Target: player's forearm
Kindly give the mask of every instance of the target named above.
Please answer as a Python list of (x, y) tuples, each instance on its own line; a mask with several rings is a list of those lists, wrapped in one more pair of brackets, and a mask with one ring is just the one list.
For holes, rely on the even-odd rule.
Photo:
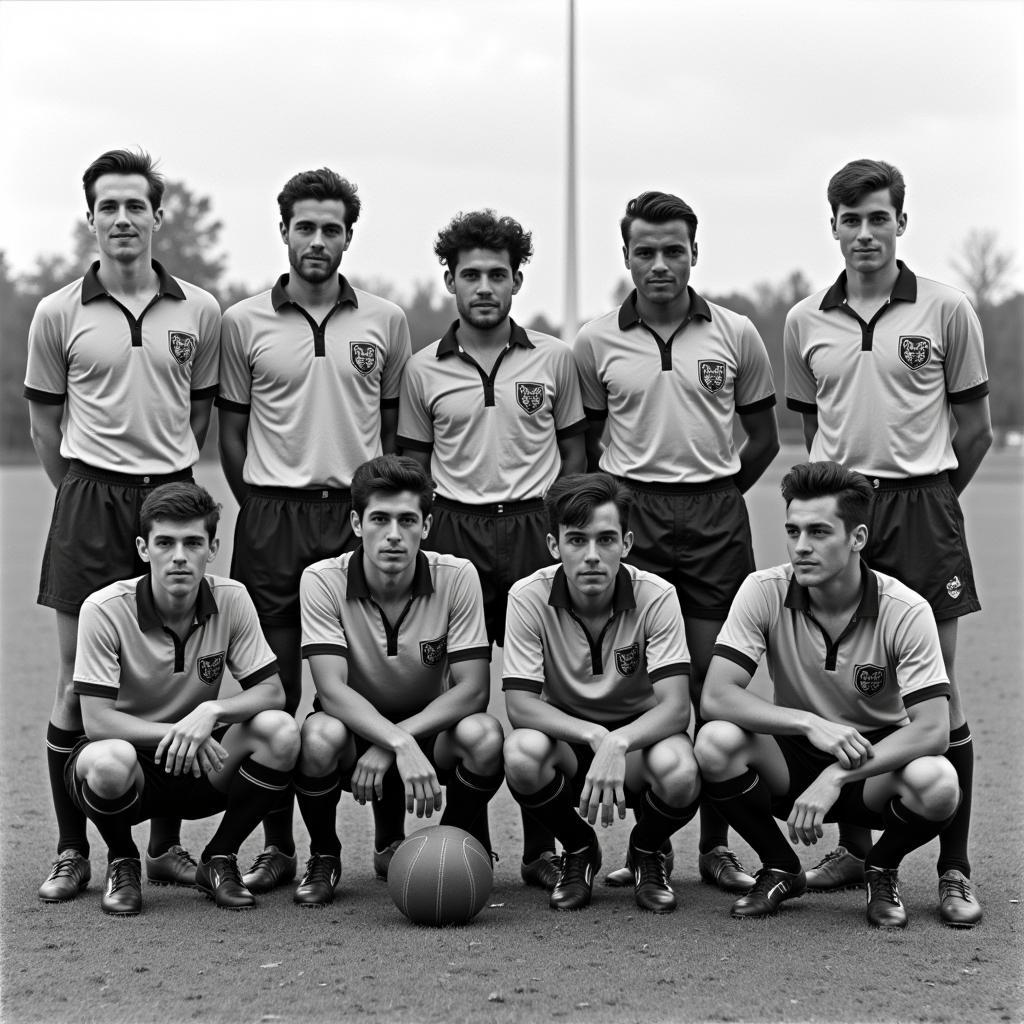
[(739, 449), (740, 468), (736, 476), (736, 484), (740, 491), (745, 493), (763, 474), (780, 450), (777, 433), (763, 438), (748, 437)]
[(958, 464), (956, 468), (950, 472), (950, 482), (957, 494), (961, 494), (974, 476), (990, 447), (993, 439), (991, 429), (986, 430), (982, 429), (972, 431), (969, 435), (962, 437), (959, 431), (954, 438), (952, 445)]
[(541, 732), (550, 737), (572, 743), (591, 743), (597, 732), (606, 734), (608, 730), (594, 723), (571, 715), (531, 694), (527, 695), (520, 691), (509, 691), (506, 695), (506, 704), (509, 719), (514, 728), (529, 728)]
[(69, 468), (69, 461), (60, 454), (61, 436), (60, 429), (33, 423), (31, 433), (31, 438), (35, 451), (46, 474), (51, 483), (56, 487), (61, 483)]
[(809, 713), (776, 705), (742, 687), (732, 684), (716, 684), (710, 680), (705, 683), (701, 699), (701, 714), (706, 721), (722, 720), (731, 722), (750, 732), (774, 735), (806, 735), (809, 724)]
[(213, 398), (192, 401), (190, 411), (190, 428), (196, 440), (198, 449), (201, 451), (205, 443), (210, 423), (213, 404)]
[(613, 736), (621, 737), (625, 741), (627, 752), (640, 749), (645, 749), (673, 735), (679, 735), (686, 731), (688, 719), (688, 708), (661, 703), (645, 712), (632, 722), (612, 732)]
[(168, 723), (147, 721), (113, 708), (95, 709), (89, 707), (89, 698), (82, 700), (83, 728), (89, 740), (121, 739), (143, 748), (156, 748), (170, 727)]
[(459, 722), (470, 715), (486, 711), (489, 694), (474, 683), (459, 683), (436, 698), (420, 711), (406, 719), (399, 721), (398, 726), (414, 736), (429, 736), (453, 727)]
[(325, 685), (314, 676), (321, 705), (325, 712), (343, 723), (349, 730), (376, 745), (394, 752), (414, 738), (405, 729), (385, 717), (364, 697), (345, 684)]
[(228, 437), (221, 430), (218, 447), (221, 467), (230, 489), (237, 502), (241, 505), (245, 499), (248, 487), (243, 478), (243, 471), (246, 455), (246, 445), (244, 440), (240, 442), (235, 438)]
[(285, 706), (285, 691), (279, 679), (276, 675), (230, 697), (216, 700), (208, 703), (216, 705), (217, 721), (224, 724), (231, 724), (248, 721), (264, 710), (282, 710)]
[(916, 758), (942, 755), (947, 750), (949, 738), (948, 727), (939, 722), (926, 722), (918, 721), (900, 729), (872, 745), (872, 756), (860, 766), (846, 770), (834, 765), (836, 776), (842, 785), (901, 769)]

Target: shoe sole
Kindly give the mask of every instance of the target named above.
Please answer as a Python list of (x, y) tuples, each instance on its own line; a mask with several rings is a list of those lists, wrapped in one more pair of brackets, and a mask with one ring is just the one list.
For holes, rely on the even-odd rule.
[(830, 886), (814, 886), (809, 883), (806, 888), (806, 892), (825, 893), (862, 890), (865, 888), (865, 884), (862, 880), (861, 882), (853, 882)]
[(47, 897), (39, 896), (38, 899), (42, 902), (49, 904), (60, 904), (74, 901), (80, 895), (89, 887), (86, 885), (79, 889), (74, 893), (64, 897)]
[(107, 916), (116, 917), (129, 917), (138, 916), (141, 912), (141, 910), (124, 911), (115, 911), (106, 909), (101, 907), (102, 912)]
[(945, 919), (940, 915), (940, 920), (943, 925), (947, 927), (966, 930), (972, 929), (981, 923), (981, 919), (974, 922), (956, 922)]
[(153, 878), (147, 875), (147, 884), (158, 887), (177, 887), (187, 889), (195, 889), (199, 887), (195, 883), (191, 883), (158, 879)]
[(244, 911), (256, 909), (257, 904), (242, 905), (236, 906), (224, 906), (216, 902), (216, 898), (214, 894), (197, 886), (197, 890), (208, 900), (214, 903), (220, 909), (231, 911)]

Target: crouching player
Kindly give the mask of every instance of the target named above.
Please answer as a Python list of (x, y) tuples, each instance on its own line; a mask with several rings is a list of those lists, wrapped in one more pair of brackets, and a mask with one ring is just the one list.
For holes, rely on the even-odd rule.
[[(273, 653), (265, 641), (251, 600), (241, 583), (206, 574), (207, 565), (216, 555), (219, 507), (204, 489), (188, 481), (156, 487), (141, 504), (138, 553), (150, 567), (149, 575), (112, 584), (91, 595), (84, 603), (79, 622), (74, 688), (80, 697), (86, 735), (70, 756), (64, 777), (70, 797), (93, 822), (108, 846), (108, 867), (101, 909), (110, 915), (129, 916), (141, 912), (140, 854), (132, 839), (132, 825), (156, 816), (195, 819), (225, 812), (219, 826), (202, 854), (195, 884), (221, 907), (238, 910), (253, 907), (257, 902), (241, 881), (235, 857), (241, 844), (286, 790), (299, 748), (298, 727), (283, 710), (284, 696)], [(243, 692), (223, 699), (217, 696), (226, 667), (239, 682)]]
[[(763, 860), (754, 886), (732, 906), (733, 917), (762, 917), (775, 913), (782, 901), (802, 895), (807, 883), (800, 862), (774, 818), (786, 820), (792, 843), (816, 844), (824, 821), (848, 821), (884, 831), (865, 859), (868, 923), (879, 928), (905, 928), (908, 919), (899, 895), (897, 869), (905, 855), (937, 836), (956, 811), (960, 795), (955, 770), (942, 755), (948, 742), (950, 685), (945, 674), (936, 624), (926, 600), (893, 578), (870, 570), (861, 560), (874, 491), (868, 479), (833, 462), (817, 462), (794, 467), (782, 481), (790, 564), (752, 573), (741, 586), (716, 644), (702, 699), (703, 716), (709, 720), (695, 744), (706, 793)], [(763, 655), (774, 683), (774, 703), (749, 692), (746, 687)]]
[[(351, 522), (360, 544), (355, 551), (313, 563), (301, 577), (302, 653), (310, 665), (317, 692), (317, 709), (305, 720), (295, 786), (299, 807), (310, 836), (310, 858), (293, 900), (302, 907), (331, 904), (341, 873), (340, 844), (335, 825), (341, 789), (349, 789), (360, 804), (385, 800), (388, 791), (404, 792), (406, 810), (427, 818), (442, 807), (442, 781), (447, 796), (440, 824), (460, 827), (476, 837), (491, 852), (486, 805), (502, 783), (502, 726), (486, 712), (489, 695), (489, 646), (485, 627), (479, 576), (466, 559), (420, 550), (430, 528), (433, 482), (424, 469), (410, 457), (385, 455), (360, 465), (353, 474)], [(376, 874), (385, 876), (397, 842), (373, 855)]]
[(506, 776), (512, 794), (528, 814), (550, 829), (564, 846), (558, 881), (549, 898), (552, 909), (576, 910), (590, 903), (594, 875), (600, 868), (601, 852), (593, 826), (599, 813), (606, 828), (631, 805), (638, 816), (627, 849), (639, 907), (659, 914), (674, 911), (677, 900), (668, 882), (666, 860), (670, 837), (698, 811), (699, 775), (686, 729), (690, 710), (687, 680), (689, 660), (679, 602), (673, 587), (655, 575), (621, 564), (633, 541), (628, 528), (629, 492), (610, 475), (600, 474), (567, 476), (552, 484), (547, 495), (549, 552), (559, 562), (517, 582), (509, 593), (503, 678), (509, 719), (515, 728), (505, 743)]

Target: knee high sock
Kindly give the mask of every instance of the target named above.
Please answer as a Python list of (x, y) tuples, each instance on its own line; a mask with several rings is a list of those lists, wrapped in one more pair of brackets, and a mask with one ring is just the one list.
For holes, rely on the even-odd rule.
[(401, 840), (405, 834), (405, 793), (401, 778), (396, 768), (392, 767), (385, 775), (382, 784), (382, 799), (373, 798), (372, 804), (375, 832), (374, 848), (378, 851), (382, 851), (396, 840)]
[(150, 824), (150, 831), (147, 851), (150, 856), (159, 856), (167, 852), (172, 846), (181, 845), (180, 833), (181, 819), (160, 817), (151, 819)]
[(294, 791), (301, 815), (309, 835), (311, 853), (332, 856), (340, 856), (341, 846), (336, 827), (337, 809), (342, 789), (340, 772), (337, 768), (323, 777), (308, 776), (296, 770), (293, 775)]
[(140, 795), (134, 784), (125, 794), (112, 798), (99, 797), (89, 786), (87, 782), (82, 785), (82, 795), (87, 809), (88, 817), (93, 821), (108, 847), (108, 860), (128, 857), (139, 858), (139, 852), (133, 840), (131, 831)]
[(285, 855), (294, 855), (295, 849), (293, 823), (295, 795), (290, 784), (280, 795), (272, 808), (263, 818), (264, 838), (264, 847), (275, 846)]
[(58, 827), (57, 853), (70, 849), (76, 850), (86, 857), (90, 856), (86, 828), (86, 816), (71, 799), (65, 786), (64, 773), (68, 758), (76, 743), (85, 736), (82, 730), (73, 731), (61, 729), (49, 722), (46, 735), (47, 764), (52, 800)]
[(686, 807), (674, 807), (661, 800), (650, 787), (643, 791), (640, 800), (643, 810), (631, 835), (631, 841), (636, 848), (643, 851), (650, 852), (660, 849), (670, 838), (673, 834), (686, 825), (696, 814), (700, 805), (700, 796)]
[(469, 771), (461, 761), (456, 766), (446, 785), (445, 806), (440, 823), (462, 828), (480, 841), (487, 852), (491, 852), (487, 812), (488, 803), (500, 787), (504, 779), (503, 771), (491, 776), (479, 775)]
[(510, 786), (510, 792), (526, 813), (556, 837), (567, 851), (575, 852), (597, 842), (596, 832), (577, 812), (566, 776), (557, 770), (552, 781), (533, 794), (525, 794), (517, 791)]
[(555, 836), (550, 830), (528, 814), (525, 808), (521, 808), (523, 835), (523, 850), (522, 859), (524, 863), (528, 863), (538, 858), (545, 853), (553, 853), (555, 849)]
[(939, 834), (952, 818), (937, 821), (928, 819), (914, 813), (905, 807), (899, 797), (893, 797), (882, 811), (885, 828), (879, 839), (869, 851), (865, 860), (865, 867), (894, 869), (898, 867), (903, 858), (911, 851), (923, 845)]
[[(702, 795), (699, 806), (700, 820), (699, 853), (704, 854), (719, 846), (728, 846), (728, 823), (719, 809), (711, 799)], [(695, 710), (694, 733), (695, 738), (705, 722)], [(699, 694), (693, 707), (699, 708)]]
[(937, 869), (940, 875), (951, 869), (959, 870), (969, 879), (971, 870), (968, 852), (968, 846), (972, 801), (974, 756), (973, 742), (968, 724), (966, 723), (950, 732), (950, 745), (945, 755), (956, 771), (961, 792), (961, 802), (950, 824), (940, 835), (940, 848)]
[(291, 773), (266, 766), (256, 761), (250, 756), (244, 760), (228, 784), (227, 793), (227, 806), (218, 828), (202, 854), (203, 862), (216, 855), (237, 854), (239, 847), (270, 810), (280, 805), (281, 795), (289, 788)]

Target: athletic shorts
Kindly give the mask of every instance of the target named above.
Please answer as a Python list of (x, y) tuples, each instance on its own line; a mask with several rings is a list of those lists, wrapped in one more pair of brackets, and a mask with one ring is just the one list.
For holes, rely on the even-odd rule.
[[(577, 769), (575, 775), (569, 780), (570, 790), (573, 797), (574, 803), (578, 804), (586, 781), (587, 774), (592, 764), (595, 752), (588, 743), (575, 743), (567, 741), (561, 741), (567, 743), (577, 761)], [(602, 723), (609, 731), (613, 731), (626, 725), (635, 720), (637, 716), (609, 723)], [(634, 807), (640, 795), (625, 787), (626, 803), (628, 807)]]
[(489, 505), (468, 505), (435, 496), (431, 531), (424, 545), (427, 549), (468, 559), (477, 568), (481, 583), (488, 640), (503, 647), (508, 590), (514, 583), (553, 561), (547, 547), (548, 520), (542, 499)]
[(638, 568), (657, 574), (675, 587), (684, 616), (722, 621), (726, 619), (733, 599), (742, 582), (755, 568), (750, 527), (745, 502), (732, 477), (693, 485), (669, 485), (619, 478), (634, 494), (634, 507), (629, 521), (635, 541), (626, 561)]
[(166, 475), (134, 476), (97, 469), (73, 459), (68, 472), (57, 487), (50, 527), (44, 551), (37, 603), (76, 616), (88, 595), (113, 582), (145, 574), (149, 568), (139, 557), (135, 541), (140, 532), (139, 511), (144, 500), (153, 488), (163, 483), (192, 480), (192, 469)]
[(899, 480), (868, 477), (876, 488), (864, 558), (871, 568), (895, 577), (925, 598), (932, 608), (936, 621), (952, 619), (980, 610), (981, 606), (977, 593), (960, 504), (946, 472), (931, 476)]
[(358, 544), (351, 523), (351, 495), (348, 489), (295, 489), (251, 487), (240, 509), (236, 524), (230, 575), (246, 587), (254, 602), (261, 624), (268, 626), (301, 626), (299, 586), (303, 570), (314, 562), (352, 550)]

